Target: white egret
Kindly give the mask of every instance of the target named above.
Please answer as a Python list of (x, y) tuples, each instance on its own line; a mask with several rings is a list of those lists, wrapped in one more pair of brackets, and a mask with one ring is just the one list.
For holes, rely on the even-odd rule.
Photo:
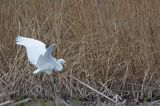
[(42, 42), (38, 40), (32, 39), (34, 38), (30, 38), (18, 36), (16, 38), (16, 44), (21, 45), (25, 47), (27, 51), (27, 56), (31, 64), (35, 65), (37, 69), (33, 72), (35, 74), (43, 72), (47, 74), (48, 75), (50, 75), (52, 72), (53, 71), (59, 72), (63, 70), (63, 66), (65, 62), (65, 60), (63, 59), (58, 59), (58, 60), (54, 57), (52, 57), (52, 52), (54, 51), (55, 45), (56, 44), (52, 44), (47, 48), (46, 49), (46, 45)]

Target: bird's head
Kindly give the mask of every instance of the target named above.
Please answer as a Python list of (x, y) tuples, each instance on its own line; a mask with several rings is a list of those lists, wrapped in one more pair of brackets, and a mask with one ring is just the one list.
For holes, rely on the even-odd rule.
[(58, 59), (58, 63), (60, 64), (57, 70), (58, 71), (60, 72), (60, 70), (61, 72), (65, 63), (65, 60), (63, 59)]
[(58, 62), (62, 65), (63, 65), (67, 62), (63, 59), (58, 59)]

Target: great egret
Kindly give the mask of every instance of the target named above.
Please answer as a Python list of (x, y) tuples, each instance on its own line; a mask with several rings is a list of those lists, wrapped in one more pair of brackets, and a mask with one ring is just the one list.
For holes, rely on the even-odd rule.
[(59, 72), (62, 71), (64, 63), (65, 63), (65, 60), (63, 59), (58, 59), (58, 60), (54, 57), (52, 57), (52, 52), (54, 51), (55, 45), (56, 44), (52, 44), (47, 48), (46, 49), (46, 45), (42, 42), (38, 40), (32, 39), (34, 38), (30, 38), (18, 36), (16, 38), (16, 44), (21, 45), (25, 47), (27, 51), (27, 55), (29, 60), (31, 63), (31, 64), (35, 65), (37, 69), (32, 73), (36, 74), (42, 72), (47, 73), (45, 74), (49, 75), (53, 72), (51, 71), (55, 71)]

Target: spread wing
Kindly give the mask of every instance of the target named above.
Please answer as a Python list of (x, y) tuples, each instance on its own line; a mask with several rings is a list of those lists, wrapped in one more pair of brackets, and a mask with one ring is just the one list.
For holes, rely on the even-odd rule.
[[(54, 56), (53, 58), (52, 55), (53, 51), (54, 53), (55, 44), (51, 44), (47, 49), (45, 53), (42, 55), (41, 54), (38, 60), (36, 65), (38, 68), (43, 66), (45, 63), (49, 63), (50, 62), (51, 63), (56, 63), (54, 62), (55, 60)], [(55, 64), (53, 64), (53, 65), (54, 65)]]
[(25, 47), (27, 51), (27, 55), (29, 60), (31, 63), (32, 64), (36, 65), (37, 62), (39, 57), (41, 56), (39, 55), (44, 55), (44, 54), (46, 51), (46, 46), (43, 42), (30, 38), (18, 36), (16, 38), (16, 44), (21, 45)]
[(53, 51), (54, 53), (54, 49), (56, 45), (57, 44), (51, 44), (47, 49), (44, 55), (45, 57), (49, 57), (52, 56)]

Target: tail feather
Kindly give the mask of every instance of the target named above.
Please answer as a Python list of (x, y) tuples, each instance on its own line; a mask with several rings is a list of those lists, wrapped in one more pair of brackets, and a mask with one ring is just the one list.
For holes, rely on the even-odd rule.
[(41, 70), (40, 69), (36, 69), (33, 73), (34, 74), (38, 74)]

